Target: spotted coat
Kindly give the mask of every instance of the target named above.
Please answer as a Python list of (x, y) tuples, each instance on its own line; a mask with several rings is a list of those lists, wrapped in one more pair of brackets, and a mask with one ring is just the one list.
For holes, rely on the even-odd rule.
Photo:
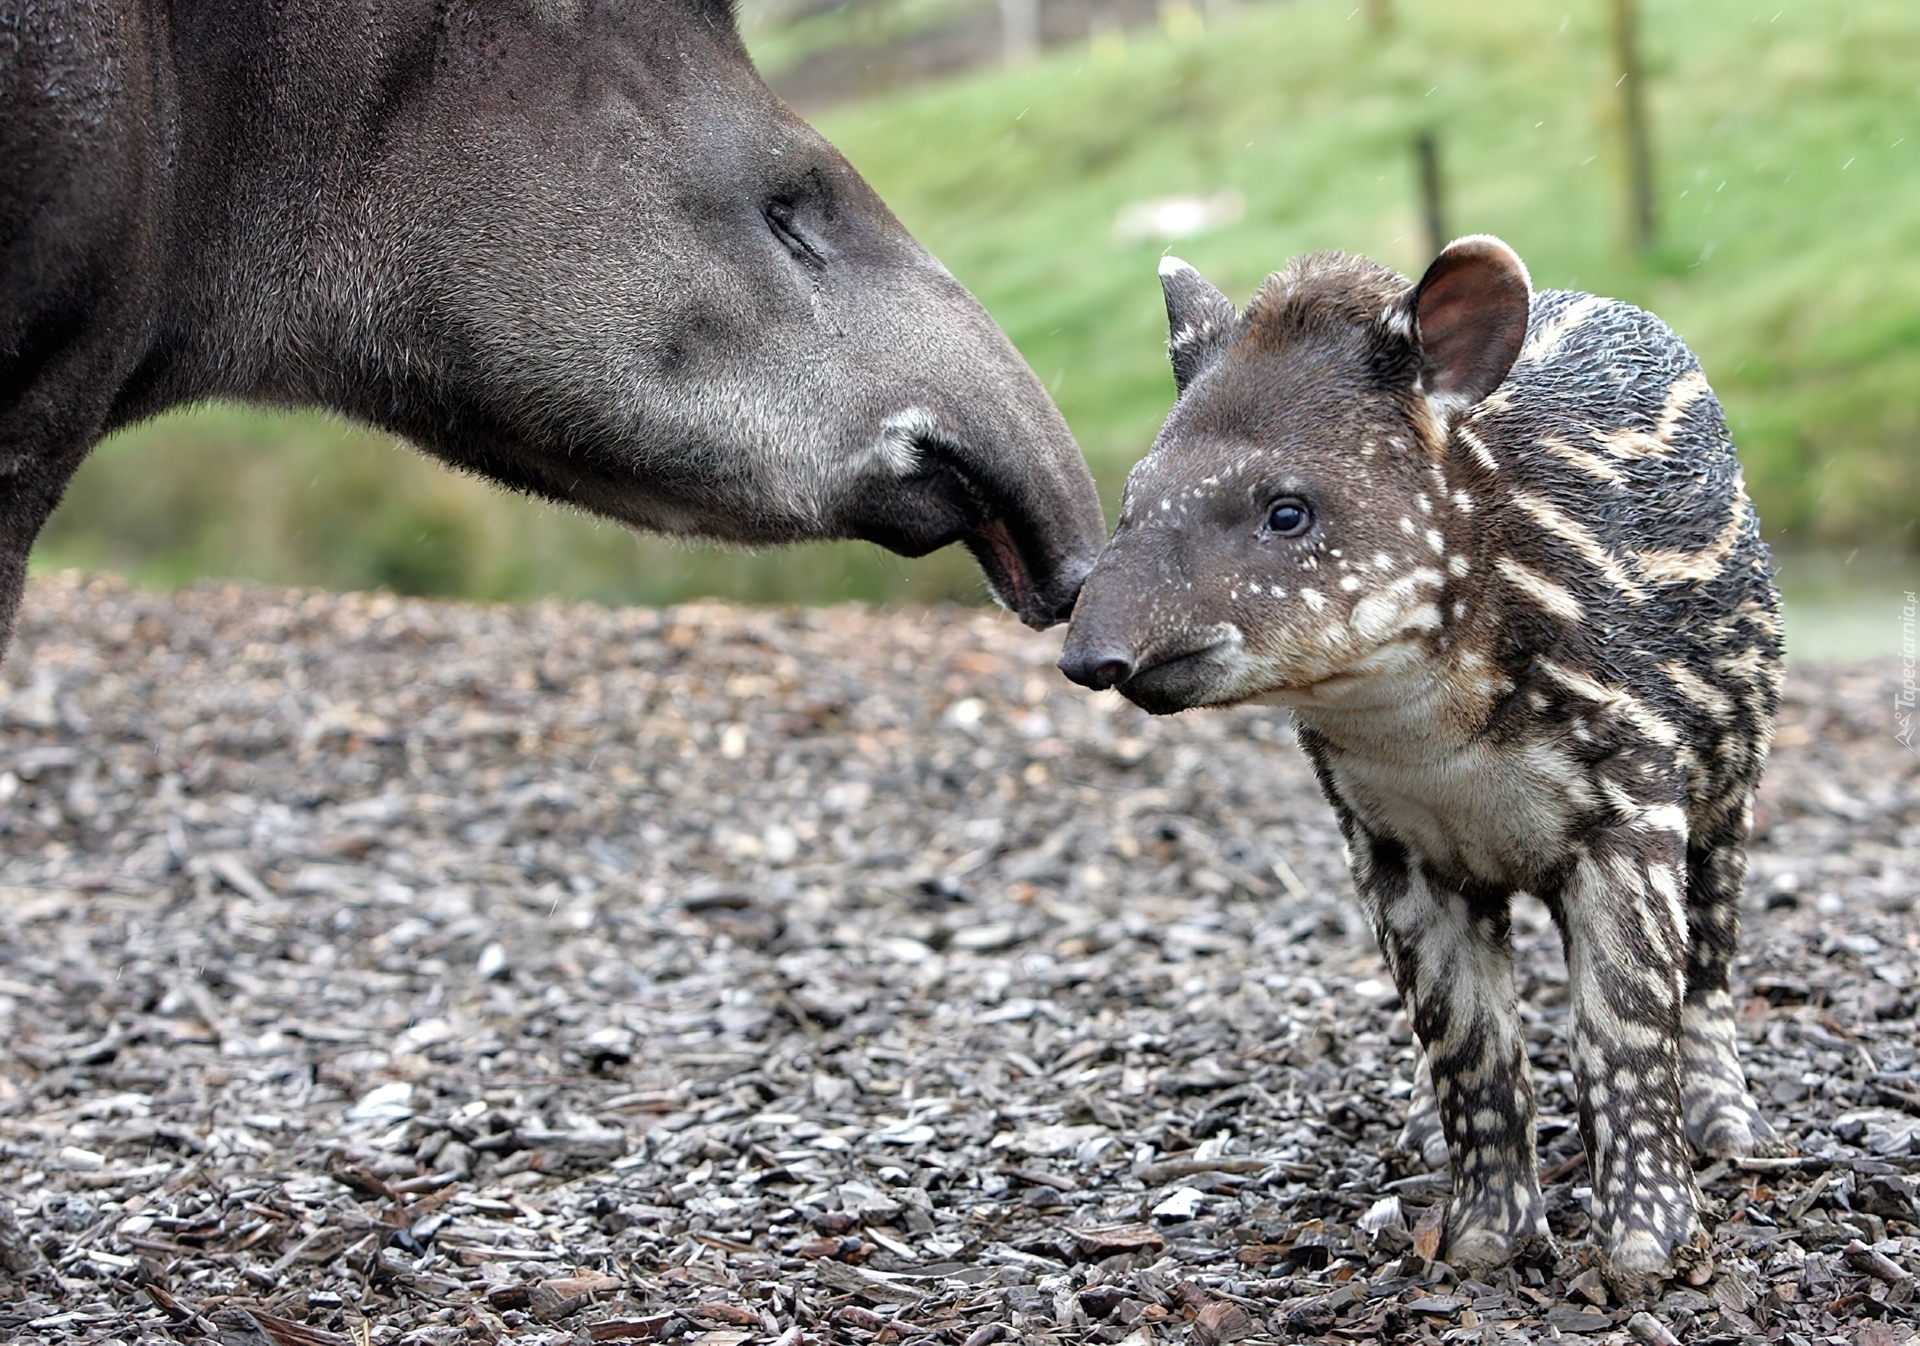
[(1119, 527), (1081, 597), (1061, 665), (1072, 678), (1119, 691), (1156, 713), (1257, 699), (1288, 704), (1346, 837), (1355, 881), (1423, 1048), (1404, 1145), (1453, 1170), (1447, 1256), (1459, 1263), (1498, 1263), (1547, 1232), (1536, 1170), (1531, 1083), (1516, 1004), (1508, 910), (1513, 893), (1532, 892), (1553, 910), (1568, 954), (1572, 1059), (1593, 1185), (1593, 1231), (1616, 1278), (1631, 1280), (1699, 1265), (1703, 1247), (1689, 1153), (1748, 1154), (1771, 1140), (1736, 1058), (1730, 987), (1752, 800), (1770, 742), (1781, 656), (1777, 594), (1722, 412), (1690, 350), (1657, 318), (1624, 303), (1561, 290), (1534, 294), (1519, 258), (1495, 239), (1456, 242), (1416, 286), (1367, 260), (1334, 253), (1303, 258), (1268, 280), (1243, 315), (1182, 263), (1164, 267), (1179, 403), (1130, 482)]

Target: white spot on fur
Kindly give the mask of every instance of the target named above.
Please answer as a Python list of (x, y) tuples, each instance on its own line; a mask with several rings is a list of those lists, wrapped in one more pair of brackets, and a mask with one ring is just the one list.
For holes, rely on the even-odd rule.
[(938, 423), (932, 413), (924, 408), (912, 407), (895, 414), (882, 422), (880, 437), (868, 449), (865, 463), (879, 466), (899, 476), (905, 476), (915, 470), (919, 463), (918, 441), (937, 438), (940, 432)]

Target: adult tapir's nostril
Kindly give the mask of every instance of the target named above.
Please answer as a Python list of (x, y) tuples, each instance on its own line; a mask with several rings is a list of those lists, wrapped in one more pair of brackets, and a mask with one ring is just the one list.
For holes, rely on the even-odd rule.
[(1109, 648), (1103, 649), (1097, 648), (1086, 651), (1070, 651), (1062, 656), (1058, 665), (1063, 674), (1071, 680), (1094, 690), (1104, 690), (1123, 685), (1131, 678), (1136, 668), (1130, 654)]

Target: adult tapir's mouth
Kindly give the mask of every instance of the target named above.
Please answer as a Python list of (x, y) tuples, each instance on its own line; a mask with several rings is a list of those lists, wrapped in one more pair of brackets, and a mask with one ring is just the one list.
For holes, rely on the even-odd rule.
[(1009, 524), (1002, 518), (989, 518), (964, 534), (964, 541), (985, 574), (990, 585), (1006, 604), (1024, 620), (1037, 627), (1051, 625), (1066, 614), (1042, 612), (1032, 573)]
[[(915, 469), (873, 488), (854, 508), (853, 534), (906, 556), (917, 557), (957, 541), (966, 544), (997, 597), (1026, 624), (1039, 630), (1067, 619), (1092, 560), (1089, 548), (1060, 547), (1050, 532), (1073, 532), (1079, 521), (1049, 519), (1046, 503), (1024, 500), (1017, 491), (1004, 489), (969, 465), (962, 449), (930, 438), (915, 440)], [(1068, 559), (1056, 561), (1053, 553), (1065, 550)]]

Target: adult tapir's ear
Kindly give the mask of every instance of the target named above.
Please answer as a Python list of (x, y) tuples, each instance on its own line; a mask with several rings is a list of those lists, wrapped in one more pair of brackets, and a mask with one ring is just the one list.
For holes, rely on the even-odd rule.
[(1158, 268), (1169, 317), (1169, 352), (1178, 391), (1183, 394), (1194, 377), (1223, 349), (1237, 322), (1238, 313), (1224, 294), (1204, 279), (1194, 267), (1174, 257), (1163, 257)]
[(1413, 293), (1412, 306), (1422, 365), (1422, 385), (1431, 400), (1444, 411), (1460, 411), (1479, 403), (1504, 380), (1524, 343), (1530, 308), (1531, 279), (1523, 262), (1503, 241), (1488, 235), (1473, 235), (1453, 241), (1435, 259)]

